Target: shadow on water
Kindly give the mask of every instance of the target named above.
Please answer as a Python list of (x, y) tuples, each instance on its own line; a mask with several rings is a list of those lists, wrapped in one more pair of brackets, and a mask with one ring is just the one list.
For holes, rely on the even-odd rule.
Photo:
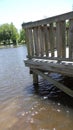
[[(29, 88), (28, 93), (31, 93), (36, 94), (41, 97), (45, 99), (49, 99), (54, 101), (55, 102), (60, 102), (62, 105), (67, 106), (71, 108), (73, 108), (73, 98), (69, 96), (63, 92), (55, 86), (54, 85), (50, 83), (46, 80), (40, 78), (38, 85), (31, 85)], [(61, 75), (62, 74), (53, 73), (48, 74), (51, 75), (49, 76), (56, 80), (72, 89), (73, 89), (73, 78)]]

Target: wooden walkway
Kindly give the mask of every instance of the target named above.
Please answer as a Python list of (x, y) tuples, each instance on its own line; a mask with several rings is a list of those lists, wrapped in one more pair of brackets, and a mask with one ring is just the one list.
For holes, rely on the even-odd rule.
[(47, 72), (55, 72), (60, 73), (67, 76), (73, 77), (73, 12), (71, 12), (64, 14), (60, 15), (45, 19), (33, 22), (25, 23), (22, 24), (23, 29), (25, 29), (26, 35), (27, 48), (28, 52), (27, 60), (24, 61), (26, 66), (30, 67), (30, 72), (32, 72), (33, 76), (33, 83), (38, 83), (38, 75), (40, 75), (44, 78), (51, 82), (57, 87), (63, 91), (70, 96), (73, 97), (73, 90), (54, 80), (49, 77), (44, 73)]

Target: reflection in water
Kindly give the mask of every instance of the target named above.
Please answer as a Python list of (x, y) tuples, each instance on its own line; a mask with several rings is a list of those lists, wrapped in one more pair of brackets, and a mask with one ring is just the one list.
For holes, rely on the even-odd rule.
[[(54, 86), (46, 81), (40, 78), (40, 82), (39, 82), (38, 86), (33, 86), (32, 83), (32, 78), (30, 74), (29, 76), (29, 70), (28, 68), (24, 66), (23, 59), (26, 58), (26, 47), (18, 47), (20, 48), (1, 49), (0, 52), (0, 130), (73, 130), (73, 99), (65, 94)], [(68, 77), (65, 77), (59, 74), (53, 73), (48, 74), (60, 82), (71, 87), (73, 86), (73, 82), (72, 84), (73, 79)]]

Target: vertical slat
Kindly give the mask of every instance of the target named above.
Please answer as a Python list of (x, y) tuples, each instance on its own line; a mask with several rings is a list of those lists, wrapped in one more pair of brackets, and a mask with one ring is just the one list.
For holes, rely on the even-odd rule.
[(56, 41), (57, 45), (58, 57), (63, 58), (65, 58), (65, 49), (66, 51), (65, 44), (65, 21), (59, 21), (58, 23), (57, 21), (56, 28)]
[(48, 42), (48, 38), (49, 38), (47, 25), (45, 25), (44, 28), (45, 42), (45, 49), (46, 53), (45, 51), (47, 58), (49, 53)]
[(29, 40), (30, 48), (31, 56), (34, 56), (34, 50), (33, 41), (32, 28), (30, 28), (29, 31)]
[(40, 49), (41, 57), (44, 56), (44, 40), (43, 39), (44, 35), (43, 31), (43, 27), (40, 26), (39, 29), (39, 34), (40, 40), (39, 38), (40, 42)]
[(67, 26), (66, 31), (66, 46), (69, 46), (69, 28)]
[(73, 20), (72, 18), (69, 22), (69, 58), (72, 59), (73, 59)]
[(62, 38), (62, 57), (65, 58), (66, 58), (66, 44), (65, 35), (66, 29), (66, 25), (65, 21), (62, 21), (61, 24)]
[(35, 48), (35, 55), (38, 56), (39, 56), (39, 51), (38, 38), (38, 27), (37, 27), (33, 29), (34, 40)]
[(30, 59), (31, 55), (30, 49), (29, 36), (29, 29), (25, 29), (26, 40), (27, 46), (28, 56)]
[(48, 31), (48, 46), (49, 52), (51, 48), (50, 45), (50, 27), (49, 26), (47, 27)]
[(56, 50), (56, 27), (54, 27), (54, 47)]
[(50, 46), (51, 52), (51, 56), (54, 57), (54, 32), (53, 23), (51, 23), (50, 26)]
[(41, 44), (40, 41), (41, 43), (40, 39), (41, 35), (40, 30), (40, 25), (38, 28), (38, 38), (39, 50), (39, 56), (41, 56)]

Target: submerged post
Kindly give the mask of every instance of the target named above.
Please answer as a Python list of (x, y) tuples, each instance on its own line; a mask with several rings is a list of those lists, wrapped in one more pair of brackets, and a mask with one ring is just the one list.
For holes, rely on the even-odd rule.
[(38, 73), (37, 75), (34, 71), (33, 74), (33, 84), (36, 85), (38, 84)]

